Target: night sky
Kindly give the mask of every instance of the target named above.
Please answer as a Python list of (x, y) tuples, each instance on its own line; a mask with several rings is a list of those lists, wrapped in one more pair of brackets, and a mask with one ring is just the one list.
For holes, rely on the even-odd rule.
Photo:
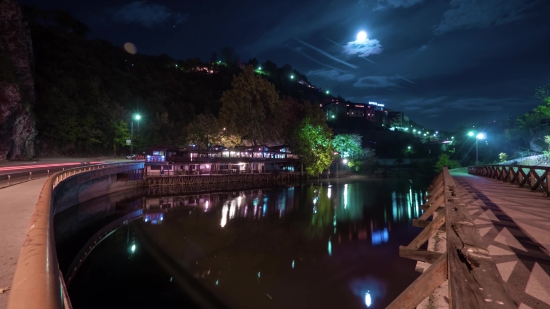
[[(269, 59), (281, 66), (287, 63), (308, 77), (313, 84), (354, 102), (376, 101), (391, 109), (404, 111), (413, 120), (431, 129), (453, 130), (462, 125), (499, 120), (528, 111), (542, 102), (533, 98), (535, 88), (550, 83), (550, 0), (374, 0), (290, 1), (286, 0), (236, 1), (205, 0), (195, 1), (127, 1), (42, 0), (20, 0), (22, 4), (34, 5), (42, 8), (67, 10), (91, 28), (90, 38), (103, 38), (121, 47), (125, 42), (133, 42), (142, 54), (166, 54), (179, 59), (199, 57), (206, 62), (213, 52), (230, 45), (244, 62), (255, 56), (261, 63)], [(360, 30), (367, 33), (367, 39), (356, 40)]]

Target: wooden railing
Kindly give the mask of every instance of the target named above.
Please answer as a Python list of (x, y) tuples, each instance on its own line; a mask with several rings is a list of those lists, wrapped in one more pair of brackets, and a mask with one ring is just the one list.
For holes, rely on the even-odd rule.
[[(448, 280), (448, 288), (449, 308), (473, 308), (518, 308), (515, 303), (507, 292), (498, 271), (464, 205), (457, 196), (455, 182), (446, 168), (434, 179), (428, 191), (427, 201), (423, 208), (426, 212), (417, 220), (413, 221), (413, 225), (426, 227), (407, 247), (400, 246), (400, 256), (432, 264), (386, 308), (398, 309), (414, 308), (432, 293), (435, 289)], [(440, 228), (445, 229), (447, 236), (447, 247), (445, 253), (433, 252), (419, 249)], [(435, 217), (430, 221), (426, 220), (430, 217)]]
[(95, 170), (111, 168), (131, 168), (132, 164), (139, 168), (143, 168), (143, 163), (133, 162), (120, 162), (122, 163), (101, 164), (68, 169), (55, 173), (47, 179), (42, 189), (37, 203), (28, 226), (17, 264), (7, 305), (7, 309), (20, 309), (33, 308), (48, 309), (71, 308), (64, 281), (59, 268), (55, 245), (55, 237), (53, 231), (53, 218), (55, 213), (54, 196), (54, 189), (63, 181), (75, 175)]
[(520, 187), (527, 187), (532, 191), (543, 191), (547, 197), (550, 197), (549, 187), (550, 179), (550, 167), (546, 166), (515, 166), (507, 165), (485, 165), (483, 166), (473, 166), (468, 168), (468, 173), (470, 174), (487, 177), (503, 181), (512, 184), (516, 184)]

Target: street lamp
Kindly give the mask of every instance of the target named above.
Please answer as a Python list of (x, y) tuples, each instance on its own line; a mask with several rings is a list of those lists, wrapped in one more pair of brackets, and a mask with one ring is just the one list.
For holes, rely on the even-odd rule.
[[(478, 140), (482, 140), (486, 138), (486, 134), (482, 132), (476, 135), (476, 166), (478, 166)], [(471, 131), (467, 135), (471, 137), (475, 135), (476, 134), (472, 131)]]
[(139, 120), (141, 119), (141, 115), (136, 113), (136, 114), (133, 115), (131, 125), (131, 154), (133, 154), (133, 146), (134, 142), (133, 131), (133, 126), (134, 120), (136, 120), (138, 124), (138, 135), (139, 133)]

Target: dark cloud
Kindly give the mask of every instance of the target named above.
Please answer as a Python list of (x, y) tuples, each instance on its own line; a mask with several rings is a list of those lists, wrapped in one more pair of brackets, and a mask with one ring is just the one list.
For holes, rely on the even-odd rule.
[(139, 24), (145, 27), (150, 27), (160, 25), (160, 24), (171, 23), (175, 25), (180, 24), (186, 21), (189, 15), (176, 12), (167, 7), (168, 6), (147, 3), (146, 1), (135, 1), (121, 6), (112, 12), (112, 17), (114, 21), (130, 24), (131, 23)]
[[(407, 8), (419, 3), (423, 2), (423, 0), (377, 0), (376, 3), (375, 7), (372, 9), (375, 11), (379, 11), (391, 8)], [(364, 2), (364, 0), (360, 0), (360, 2)]]
[(330, 80), (336, 80), (334, 81), (344, 82), (349, 81), (355, 78), (355, 75), (348, 73), (340, 73), (339, 71), (333, 70), (313, 70), (315, 71), (310, 71), (305, 75), (310, 76), (320, 76)]
[(451, 0), (450, 3), (451, 8), (444, 13), (442, 21), (434, 28), (434, 33), (439, 35), (459, 29), (484, 28), (491, 26), (497, 26), (506, 24), (521, 20), (527, 16), (527, 12), (539, 3), (539, 1), (511, 0), (485, 0), (481, 1), (471, 0)]
[(401, 78), (394, 76), (365, 76), (367, 77), (362, 77), (357, 80), (353, 85), (354, 87), (365, 88), (381, 88), (396, 87), (399, 85), (395, 82)]

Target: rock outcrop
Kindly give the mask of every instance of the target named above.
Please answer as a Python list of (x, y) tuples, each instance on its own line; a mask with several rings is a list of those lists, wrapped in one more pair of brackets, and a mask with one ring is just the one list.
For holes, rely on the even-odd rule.
[(34, 150), (34, 139), (36, 135), (35, 124), (32, 111), (35, 101), (35, 94), (32, 70), (32, 47), (29, 29), (23, 18), (19, 4), (14, 0), (0, 0), (0, 160), (11, 159), (20, 159), (31, 158), (35, 155)]

